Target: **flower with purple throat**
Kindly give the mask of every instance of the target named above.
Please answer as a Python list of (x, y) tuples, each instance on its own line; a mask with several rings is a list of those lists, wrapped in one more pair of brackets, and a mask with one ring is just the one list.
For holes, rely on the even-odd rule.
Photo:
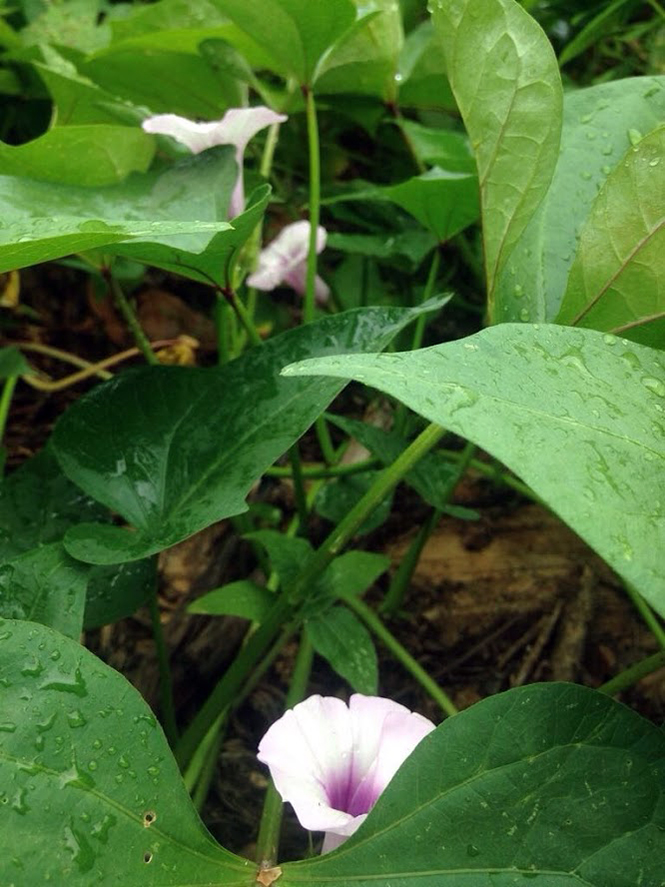
[[(260, 252), (257, 269), (247, 278), (247, 285), (263, 291), (270, 291), (282, 284), (288, 285), (298, 293), (304, 295), (306, 287), (307, 259), (309, 248), (310, 223), (302, 220), (285, 226), (276, 238)], [(326, 283), (317, 275), (315, 281), (315, 299), (320, 304), (327, 302), (330, 290)], [(325, 246), (328, 232), (320, 225), (317, 229), (316, 248), (317, 255), (321, 253)]]
[(198, 123), (174, 114), (163, 114), (149, 117), (142, 121), (142, 127), (147, 133), (168, 135), (188, 147), (192, 153), (197, 154), (217, 145), (232, 145), (235, 149), (235, 159), (238, 166), (238, 177), (231, 198), (228, 217), (232, 218), (244, 211), (243, 160), (245, 148), (253, 136), (262, 129), (273, 124), (285, 122), (288, 118), (264, 106), (257, 106), (249, 108), (237, 108), (227, 110), (222, 119), (217, 121)]
[(270, 727), (259, 745), (258, 758), (268, 766), (276, 788), (283, 800), (291, 803), (302, 826), (310, 830), (326, 832), (322, 852), (333, 850), (357, 830), (401, 765), (425, 736), (436, 727), (429, 720), (388, 699), (353, 694), (348, 705), (335, 697), (312, 696), (288, 711)]

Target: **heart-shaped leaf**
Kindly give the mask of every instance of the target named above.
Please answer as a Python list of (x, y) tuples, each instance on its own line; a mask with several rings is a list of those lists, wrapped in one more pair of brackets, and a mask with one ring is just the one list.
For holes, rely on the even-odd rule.
[(554, 326), (503, 324), (458, 341), (404, 354), (345, 356), (308, 361), (286, 369), (288, 375), (319, 374), (360, 380), (398, 398), (421, 415), (480, 445), (514, 471), (627, 581), (633, 585), (665, 617), (665, 564), (662, 557), (662, 528), (665, 500), (654, 496), (654, 478), (661, 476), (665, 459), (665, 369), (662, 353), (600, 332)]
[(484, 700), (443, 723), (420, 743), (389, 785), (359, 830), (337, 851), (301, 862), (284, 864), (280, 887), (400, 885), (404, 887), (504, 887), (541, 882), (546, 887), (623, 887), (662, 883), (665, 852), (665, 733), (624, 706), (592, 690), (570, 684), (540, 684), (515, 689)]
[(648, 344), (662, 347), (665, 342), (665, 174), (660, 164), (665, 163), (665, 127), (660, 127), (629, 149), (624, 161), (613, 170), (598, 194), (580, 236), (578, 252), (572, 267), (557, 322), (628, 334)]
[(323, 55), (355, 23), (356, 9), (352, 0), (328, 0), (323, 4), (314, 5), (306, 0), (264, 0), (258, 5), (241, 0), (215, 0), (215, 6), (250, 37), (272, 58), (274, 70), (281, 74), (295, 77), (301, 85), (311, 85), (317, 66)]
[(132, 255), (140, 260), (145, 249), (145, 260), (156, 263), (172, 264), (188, 275), (190, 264), (196, 270), (197, 254), (204, 253), (199, 279), (209, 280), (209, 255), (205, 252), (216, 234), (223, 231), (234, 243), (237, 237), (226, 220), (227, 208), (237, 173), (232, 148), (219, 147), (194, 157), (185, 158), (166, 171), (133, 176), (119, 185), (96, 189), (52, 184), (10, 176), (0, 176), (0, 209), (4, 224), (0, 231), (0, 271), (23, 267), (70, 254), (101, 247), (112, 254), (114, 244), (130, 240), (141, 242), (141, 249), (136, 245)]
[(52, 630), (32, 623), (0, 620), (0, 667), (2, 674), (2, 713), (0, 717), (0, 800), (2, 812), (2, 876), (7, 884), (111, 885), (170, 887), (221, 884), (231, 887), (250, 887), (256, 875), (251, 864), (218, 847), (202, 824), (190, 800), (165, 737), (146, 703), (126, 680), (78, 644)]
[(444, 50), (449, 80), (476, 155), (480, 185), (488, 297), (492, 316), (494, 290), (498, 275), (548, 188), (555, 168), (559, 148), (562, 108), (562, 90), (556, 58), (547, 38), (539, 26), (515, 0), (454, 0), (433, 0), (432, 13), (435, 27)]
[(137, 532), (110, 526), (83, 525), (67, 532), (66, 545), (72, 556), (94, 563), (116, 563), (148, 556), (183, 539), (214, 522), (246, 510), (245, 496), (260, 475), (300, 437), (340, 389), (340, 383), (282, 379), (278, 371), (295, 357), (381, 349), (413, 318), (440, 305), (440, 301), (415, 309), (362, 309), (331, 317), (282, 334), (227, 365), (218, 368), (148, 367), (121, 375), (101, 385), (73, 405), (58, 422), (53, 437), (56, 455), (67, 476), (94, 498), (122, 515)]
[(551, 185), (544, 199), (519, 240), (500, 277), (496, 294), (496, 320), (501, 321), (530, 320), (534, 322), (552, 321), (558, 314), (572, 264), (578, 248), (578, 238), (600, 188), (631, 146), (630, 133), (649, 133), (665, 118), (665, 76), (657, 77), (635, 77), (568, 92), (564, 97), (563, 123), (560, 153)]

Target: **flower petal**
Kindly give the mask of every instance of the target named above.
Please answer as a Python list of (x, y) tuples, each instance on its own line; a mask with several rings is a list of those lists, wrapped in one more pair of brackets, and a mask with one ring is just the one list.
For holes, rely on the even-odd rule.
[(262, 129), (275, 123), (281, 123), (287, 120), (287, 116), (279, 114), (264, 106), (247, 108), (228, 109), (220, 121), (197, 123), (174, 114), (157, 115), (145, 119), (142, 123), (142, 128), (149, 133), (168, 135), (185, 145), (195, 154), (218, 145), (233, 145), (235, 149), (235, 158), (238, 165), (238, 177), (231, 198), (228, 215), (233, 218), (244, 210), (243, 156), (247, 144), (254, 135)]
[(347, 827), (355, 818), (331, 805), (329, 793), (348, 783), (353, 739), (348, 708), (344, 702), (332, 697), (312, 696), (289, 711), (271, 726), (259, 745), (258, 759), (268, 765), (275, 785), (282, 798), (292, 804), (300, 822), (305, 828), (325, 831)]
[[(304, 283), (306, 271), (306, 262), (309, 249), (310, 223), (305, 219), (285, 226), (277, 237), (261, 251), (257, 269), (247, 279), (248, 285), (264, 291), (273, 290), (283, 282), (287, 283), (300, 293), (304, 293)], [(316, 249), (318, 254), (324, 249), (328, 233), (321, 225), (317, 229)], [(321, 281), (325, 290), (324, 296), (328, 295), (327, 286)]]
[(272, 725), (260, 743), (258, 758), (269, 766), (276, 788), (284, 800), (291, 803), (301, 824), (308, 829), (326, 831), (324, 851), (339, 845), (333, 835), (346, 837), (354, 833), (401, 764), (425, 735), (434, 729), (434, 724), (391, 700), (354, 694), (348, 707), (342, 701), (332, 697), (313, 696), (296, 706)]
[(216, 145), (226, 143), (218, 140), (218, 131), (222, 121), (199, 123), (192, 121), (174, 114), (163, 114), (150, 117), (143, 120), (142, 127), (147, 133), (166, 135), (170, 136), (188, 147), (192, 152), (196, 154)]

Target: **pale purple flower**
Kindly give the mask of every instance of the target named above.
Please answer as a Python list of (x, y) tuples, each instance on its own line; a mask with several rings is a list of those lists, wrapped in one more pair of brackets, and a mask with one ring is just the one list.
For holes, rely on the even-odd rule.
[[(271, 291), (284, 282), (301, 295), (305, 294), (307, 259), (309, 248), (310, 223), (303, 220), (285, 226), (276, 238), (260, 252), (257, 269), (247, 279), (248, 285), (264, 291)], [(315, 282), (315, 299), (321, 304), (327, 301), (329, 294), (329, 286), (317, 275)], [(317, 254), (321, 253), (325, 246), (328, 232), (320, 225), (317, 229), (316, 250)]]
[(334, 849), (356, 831), (400, 766), (424, 737), (436, 727), (429, 720), (388, 699), (353, 694), (348, 705), (335, 697), (312, 696), (289, 710), (268, 729), (259, 746), (258, 759), (268, 765), (276, 788), (283, 800), (291, 803), (301, 824), (307, 829), (326, 832), (322, 852)]
[(174, 114), (162, 114), (146, 118), (142, 123), (142, 128), (148, 133), (168, 135), (185, 145), (195, 154), (199, 153), (217, 145), (233, 145), (235, 149), (235, 158), (239, 169), (238, 178), (231, 198), (228, 217), (233, 218), (244, 210), (243, 159), (245, 148), (253, 136), (262, 129), (273, 124), (286, 122), (287, 116), (276, 113), (263, 105), (249, 108), (228, 109), (222, 119), (217, 121), (198, 123)]

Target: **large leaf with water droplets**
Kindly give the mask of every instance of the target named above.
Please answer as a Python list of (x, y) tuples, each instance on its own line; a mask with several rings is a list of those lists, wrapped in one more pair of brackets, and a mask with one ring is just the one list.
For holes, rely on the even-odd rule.
[(417, 309), (361, 309), (330, 317), (280, 335), (225, 366), (212, 368), (146, 367), (121, 375), (98, 387), (74, 404), (57, 423), (53, 439), (57, 456), (66, 475), (91, 496), (123, 516), (134, 530), (85, 523), (67, 532), (65, 544), (72, 556), (91, 563), (106, 564), (134, 560), (164, 549), (216, 521), (246, 511), (245, 497), (260, 475), (300, 437), (343, 386), (334, 381), (284, 379), (279, 376), (280, 369), (296, 357), (382, 349), (409, 321), (443, 303), (439, 300)]
[(580, 236), (579, 249), (571, 270), (558, 321), (562, 323), (624, 333), (646, 344), (665, 347), (665, 127), (660, 127), (629, 149), (625, 159), (611, 173), (597, 196)]
[(480, 185), (488, 296), (493, 316), (493, 295), (497, 277), (549, 186), (557, 159), (561, 125), (562, 92), (557, 63), (552, 48), (540, 26), (513, 0), (434, 0), (432, 7), (433, 20), (444, 50), (449, 80), (476, 155)]
[(338, 850), (303, 862), (284, 864), (279, 887), (377, 887), (515, 887), (534, 883), (549, 887), (630, 887), (641, 884), (655, 887), (663, 882), (665, 851), (665, 732), (622, 705), (585, 687), (556, 683), (527, 686), (491, 697), (452, 717), (424, 739), (400, 769), (359, 830)]
[(665, 563), (662, 556), (662, 534), (665, 498), (653, 479), (662, 477), (665, 466), (665, 360), (660, 352), (600, 332), (554, 326), (502, 324), (459, 341), (402, 354), (347, 356), (309, 361), (287, 368), (288, 375), (320, 374), (360, 380), (400, 399), (416, 412), (478, 444), (513, 470), (626, 580), (634, 585), (665, 617)]
[(180, 267), (183, 274), (188, 275), (191, 265), (196, 269), (199, 255), (203, 254), (200, 278), (208, 281), (210, 260), (206, 250), (217, 235), (232, 239), (235, 235), (226, 219), (229, 200), (236, 178), (236, 166), (231, 147), (217, 147), (195, 157), (187, 157), (165, 171), (134, 175), (118, 185), (95, 189), (57, 184), (10, 176), (0, 176), (0, 271), (19, 268), (71, 254), (102, 247), (111, 254), (116, 243), (132, 241), (133, 258)]
[(578, 239), (601, 187), (631, 146), (631, 141), (653, 130), (665, 117), (665, 77), (634, 77), (565, 93), (561, 149), (552, 183), (544, 199), (519, 240), (500, 276), (495, 297), (497, 321), (515, 321), (527, 319), (533, 322), (550, 322), (557, 316), (567, 284), (569, 273), (578, 248)]
[(178, 887), (200, 885), (250, 886), (254, 876), (251, 864), (232, 855), (214, 842), (201, 822), (189, 798), (165, 738), (152, 713), (137, 691), (122, 677), (74, 641), (35, 623), (0, 620), (0, 662), (2, 703), (0, 733), (0, 880), (7, 885), (76, 885)]

